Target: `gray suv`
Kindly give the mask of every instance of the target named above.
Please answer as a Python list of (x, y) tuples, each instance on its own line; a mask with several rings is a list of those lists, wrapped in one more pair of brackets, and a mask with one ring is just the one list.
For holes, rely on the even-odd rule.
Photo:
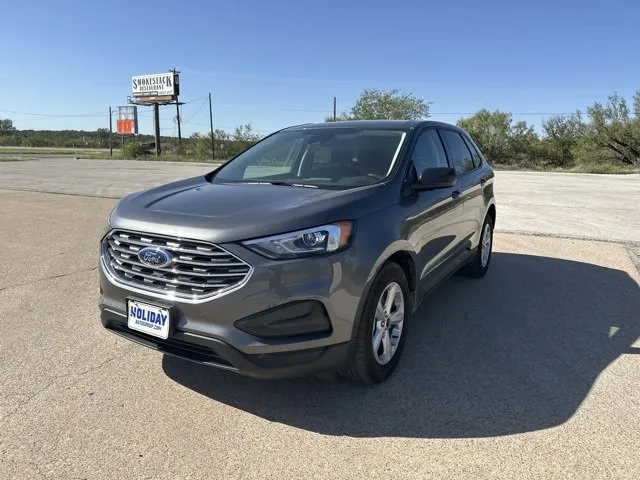
[(101, 323), (114, 333), (165, 353), (258, 378), (278, 378), (336, 371), (357, 382), (378, 383), (391, 375), (403, 351), (413, 313), (429, 291), (461, 268), (473, 277), (482, 277), (489, 267), (496, 214), (492, 170), (469, 135), (456, 126), (430, 121), (356, 121), (296, 126), (276, 132), (212, 172), (123, 197), (111, 213), (100, 248)]

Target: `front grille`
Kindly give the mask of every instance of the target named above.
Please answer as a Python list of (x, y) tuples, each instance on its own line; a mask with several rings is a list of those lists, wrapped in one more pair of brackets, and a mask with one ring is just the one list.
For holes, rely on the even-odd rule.
[[(108, 272), (119, 282), (143, 290), (168, 296), (194, 300), (219, 295), (243, 283), (251, 272), (251, 266), (232, 254), (218, 246), (203, 242), (128, 231), (113, 230), (103, 240), (103, 256)], [(163, 267), (149, 266), (140, 260), (138, 252), (146, 247), (159, 247), (173, 257), (170, 264)]]

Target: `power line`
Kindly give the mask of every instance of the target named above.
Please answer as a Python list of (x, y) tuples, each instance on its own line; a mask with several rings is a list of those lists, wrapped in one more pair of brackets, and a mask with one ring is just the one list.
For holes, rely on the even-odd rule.
[(208, 99), (208, 96), (204, 96), (195, 99), (183, 102), (180, 103), (185, 104), (193, 103), (200, 100), (204, 100)]
[(202, 109), (203, 109), (206, 102), (204, 101), (209, 98), (205, 96), (205, 100), (203, 100), (200, 106), (196, 112), (187, 120), (182, 122), (182, 124), (186, 124), (188, 123), (199, 114)]

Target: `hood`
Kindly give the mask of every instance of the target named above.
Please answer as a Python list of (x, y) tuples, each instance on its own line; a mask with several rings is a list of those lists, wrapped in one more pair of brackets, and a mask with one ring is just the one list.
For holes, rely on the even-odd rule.
[(192, 238), (215, 243), (222, 243), (250, 239), (313, 227), (340, 220), (354, 220), (383, 208), (389, 203), (385, 183), (346, 190), (336, 190), (256, 184), (211, 184), (202, 176), (176, 182), (127, 196), (119, 202), (111, 217), (111, 228), (143, 231), (185, 238)]

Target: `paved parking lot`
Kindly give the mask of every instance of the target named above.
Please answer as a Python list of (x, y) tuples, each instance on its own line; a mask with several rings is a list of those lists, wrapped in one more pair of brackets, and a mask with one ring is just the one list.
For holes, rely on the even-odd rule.
[[(633, 240), (640, 240), (640, 180), (632, 177), (498, 173), (499, 225), (491, 271), (479, 282), (458, 275), (434, 292), (414, 317), (404, 357), (394, 377), (373, 389), (313, 378), (272, 382), (258, 381), (184, 362), (129, 343), (103, 330), (98, 319), (97, 242), (114, 199), (8, 190), (31, 189), (116, 197), (144, 186), (207, 171), (207, 166), (137, 162), (73, 164), (38, 162), (0, 163), (0, 411), (0, 478), (421, 478), (637, 478), (640, 439), (640, 275), (632, 260)], [(561, 237), (600, 237), (608, 242)], [(543, 235), (513, 234), (504, 231), (533, 232)]]
[[(539, 233), (593, 239), (620, 240), (640, 242), (640, 212), (638, 207), (640, 198), (640, 175), (596, 175), (557, 173), (497, 172), (496, 195), (501, 208), (497, 228), (504, 232)], [(19, 162), (0, 162), (0, 189), (32, 190), (118, 198), (129, 193), (170, 181), (205, 174), (213, 169), (212, 164), (203, 164), (139, 161), (80, 160), (70, 156), (41, 156), (39, 160)]]

